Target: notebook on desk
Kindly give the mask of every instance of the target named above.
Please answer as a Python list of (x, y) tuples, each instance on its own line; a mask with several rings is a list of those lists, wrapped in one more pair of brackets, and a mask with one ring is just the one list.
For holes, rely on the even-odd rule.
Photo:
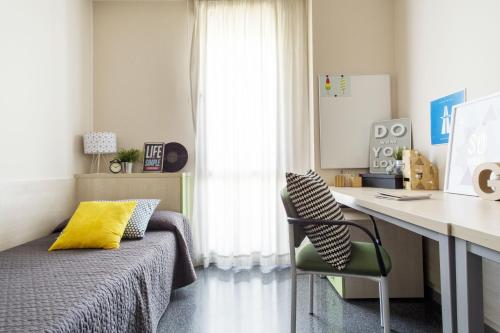
[(405, 194), (398, 192), (379, 192), (374, 196), (377, 198), (385, 199), (390, 200), (403, 201), (418, 200), (429, 199), (431, 198), (431, 194), (427, 193), (417, 194)]

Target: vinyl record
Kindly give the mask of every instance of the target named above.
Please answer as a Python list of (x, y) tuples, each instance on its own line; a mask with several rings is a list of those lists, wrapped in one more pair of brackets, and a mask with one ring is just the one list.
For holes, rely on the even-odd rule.
[(186, 164), (188, 159), (188, 153), (186, 149), (182, 144), (175, 142), (171, 142), (166, 144), (165, 144), (164, 148), (163, 157), (164, 158), (163, 163), (163, 172), (177, 172), (181, 170)]

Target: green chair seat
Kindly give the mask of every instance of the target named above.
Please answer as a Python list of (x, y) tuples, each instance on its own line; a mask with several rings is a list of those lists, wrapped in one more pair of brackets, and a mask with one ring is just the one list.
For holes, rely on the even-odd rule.
[[(308, 244), (298, 251), (296, 255), (296, 267), (302, 270), (315, 271), (319, 272), (332, 273), (338, 272), (339, 273), (360, 275), (369, 276), (379, 276), (381, 275), (376, 255), (375, 247), (373, 243), (359, 242), (351, 242), (351, 257), (349, 262), (343, 270), (339, 271), (322, 259), (312, 244)], [(383, 247), (379, 247), (381, 252), (387, 275), (391, 271), (392, 265), (389, 255)]]

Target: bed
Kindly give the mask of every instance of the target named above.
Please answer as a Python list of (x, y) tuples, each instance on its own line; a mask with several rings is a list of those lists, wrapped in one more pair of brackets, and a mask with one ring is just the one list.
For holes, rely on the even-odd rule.
[(0, 253), (0, 332), (155, 332), (158, 321), (168, 306), (172, 289), (183, 287), (193, 282), (196, 278), (191, 259), (191, 235), (188, 222), (182, 215), (174, 212), (160, 211), (153, 215), (144, 238), (140, 240), (122, 240), (119, 250), (67, 250), (50, 252), (46, 251), (59, 234), (55, 233), (48, 236), (19, 246)]

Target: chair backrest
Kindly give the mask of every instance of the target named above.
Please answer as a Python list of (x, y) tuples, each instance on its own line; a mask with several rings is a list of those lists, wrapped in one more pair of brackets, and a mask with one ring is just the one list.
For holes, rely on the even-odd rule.
[[(299, 217), (287, 191), (286, 187), (282, 189), (281, 193), (281, 197), (286, 213), (288, 217)], [(306, 236), (304, 231), (302, 227), (295, 225), (293, 225), (294, 233), (294, 247), (299, 247), (302, 242)]]

